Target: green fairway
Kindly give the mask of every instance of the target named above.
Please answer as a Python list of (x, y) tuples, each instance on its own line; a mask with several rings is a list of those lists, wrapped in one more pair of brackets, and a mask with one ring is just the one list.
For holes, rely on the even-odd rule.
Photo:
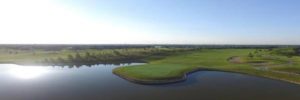
[(182, 73), (183, 74), (191, 70), (195, 69), (195, 67), (182, 65), (176, 64), (146, 64), (148, 65), (132, 66), (133, 67), (120, 68), (113, 70), (119, 74), (124, 75), (128, 75), (129, 77), (141, 79), (150, 80), (155, 80), (174, 79), (182, 77)]
[[(148, 63), (149, 64), (143, 65), (124, 67), (120, 67), (113, 70), (114, 73), (122, 77), (127, 79), (140, 80), (145, 81), (150, 83), (153, 82), (167, 80), (165, 81), (176, 79), (183, 78), (184, 75), (190, 71), (194, 71), (196, 69), (206, 69), (224, 71), (243, 73), (253, 75), (265, 77), (282, 80), (295, 83), (300, 83), (300, 77), (298, 74), (300, 70), (299, 61), (300, 61), (298, 56), (291, 58), (285, 56), (277, 55), (272, 55), (269, 51), (265, 50), (259, 52), (253, 57), (249, 57), (249, 52), (256, 52), (256, 49), (205, 49), (197, 51), (193, 51), (189, 53), (184, 53), (179, 55), (169, 56), (164, 59), (158, 60), (153, 60)], [(233, 57), (239, 57), (239, 63), (231, 62), (229, 59)], [(265, 68), (268, 70), (261, 70)]]

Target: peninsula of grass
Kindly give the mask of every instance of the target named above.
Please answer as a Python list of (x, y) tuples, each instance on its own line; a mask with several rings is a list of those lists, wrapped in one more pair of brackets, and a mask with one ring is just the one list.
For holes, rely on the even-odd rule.
[[(178, 55), (168, 56), (163, 59), (157, 60), (150, 60), (148, 64), (144, 65), (129, 66), (114, 68), (113, 73), (123, 78), (133, 82), (144, 84), (162, 84), (183, 81), (187, 78), (186, 75), (192, 72), (200, 70), (211, 70), (231, 72), (241, 73), (246, 74), (269, 78), (293, 83), (300, 84), (300, 57), (298, 56), (291, 57), (284, 55), (274, 54), (270, 51), (266, 50), (246, 49), (202, 49), (204, 50), (193, 51), (189, 53), (183, 53)], [(231, 61), (234, 59), (236, 61)]]

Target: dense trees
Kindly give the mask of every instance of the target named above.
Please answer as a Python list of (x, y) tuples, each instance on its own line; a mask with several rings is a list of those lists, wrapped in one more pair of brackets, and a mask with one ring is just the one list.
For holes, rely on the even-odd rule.
[(253, 58), (255, 56), (250, 52), (248, 55), (248, 57)]
[(297, 55), (300, 55), (300, 48), (295, 48), (295, 51)]
[(292, 57), (297, 55), (297, 52), (295, 48), (278, 48), (274, 49), (270, 52), (273, 54), (281, 55), (289, 57)]
[(92, 50), (76, 51), (72, 53), (70, 53), (65, 57), (59, 57), (55, 59), (49, 60), (51, 59), (45, 59), (43, 63), (51, 64), (56, 65), (81, 65), (100, 64), (98, 63), (107, 64), (117, 64), (121, 63), (140, 62), (145, 62), (145, 58), (149, 58), (153, 57), (160, 58), (175, 52), (186, 51), (192, 50), (192, 49), (172, 48), (127, 48), (125, 49), (118, 49), (98, 50)]

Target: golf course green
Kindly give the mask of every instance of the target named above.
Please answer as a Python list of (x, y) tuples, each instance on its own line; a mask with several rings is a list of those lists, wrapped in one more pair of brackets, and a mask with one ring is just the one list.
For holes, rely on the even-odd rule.
[(150, 60), (148, 64), (142, 65), (119, 67), (113, 70), (113, 73), (123, 78), (133, 82), (144, 84), (162, 84), (182, 81), (188, 78), (187, 74), (197, 71), (206, 70), (210, 70), (232, 72), (247, 74), (279, 80), (285, 81), (293, 83), (300, 84), (300, 56), (289, 56), (287, 51), (291, 49), (276, 49), (272, 50), (262, 49), (201, 49), (203, 50), (192, 51), (174, 55), (168, 56), (163, 59), (155, 60)]

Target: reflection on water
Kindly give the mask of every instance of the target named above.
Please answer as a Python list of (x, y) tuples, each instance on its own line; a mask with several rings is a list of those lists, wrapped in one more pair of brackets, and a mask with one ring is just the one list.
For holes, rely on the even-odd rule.
[[(89, 67), (105, 66), (124, 66), (135, 65), (146, 64), (144, 63), (121, 63), (117, 64), (99, 64), (85, 65), (74, 65), (60, 66), (50, 66), (53, 67), (67, 68), (71, 69), (74, 68)], [(39, 66), (42, 67), (48, 67), (46, 66)]]
[(23, 79), (33, 79), (38, 78), (45, 75), (46, 74), (50, 73), (58, 69), (77, 69), (83, 67), (90, 67), (107, 66), (122, 66), (135, 65), (139, 65), (144, 63), (125, 63), (123, 64), (103, 64), (91, 65), (71, 66), (26, 66), (11, 64), (0, 64), (0, 65), (2, 68), (1, 70), (2, 72), (5, 71), (12, 76), (16, 78)]
[(11, 66), (11, 68), (9, 68), (8, 73), (17, 78), (24, 79), (32, 79), (37, 78), (43, 75), (48, 73), (49, 71), (47, 67), (41, 67), (29, 66), (25, 67), (21, 66), (14, 65), (16, 66)]
[(129, 82), (112, 74), (112, 69), (125, 64), (117, 65), (102, 65), (102, 64), (90, 66), (71, 67), (65, 66), (64, 67), (58, 66), (38, 67), (40, 66), (22, 66), (7, 64), (0, 64), (0, 100), (300, 100), (300, 86), (284, 82), (250, 76), (239, 74), (222, 72), (208, 71), (197, 72), (188, 76), (188, 80), (184, 82), (166, 85), (142, 85)]

